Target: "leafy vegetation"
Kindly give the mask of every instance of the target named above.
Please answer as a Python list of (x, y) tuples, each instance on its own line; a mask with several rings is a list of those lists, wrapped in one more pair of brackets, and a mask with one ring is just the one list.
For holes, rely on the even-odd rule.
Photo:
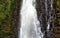
[(13, 5), (11, 4), (14, 4), (14, 0), (0, 0), (0, 38), (10, 38), (10, 37), (13, 32), (11, 28), (12, 24), (11, 23), (13, 22), (11, 21), (13, 16), (13, 11), (12, 13), (11, 8)]
[(56, 22), (58, 22), (57, 26), (58, 25), (60, 25), (60, 19), (59, 21), (60, 17), (60, 0), (57, 0), (56, 3)]

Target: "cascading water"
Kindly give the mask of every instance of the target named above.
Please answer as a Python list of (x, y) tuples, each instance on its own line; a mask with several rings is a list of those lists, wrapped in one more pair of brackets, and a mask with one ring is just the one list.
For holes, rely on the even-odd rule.
[(52, 32), (51, 31), (54, 25), (54, 16), (55, 14), (53, 4), (54, 6), (54, 1), (56, 0), (37, 0), (37, 4), (38, 2), (37, 7), (37, 11), (40, 13), (38, 15), (40, 16), (38, 17), (40, 22), (41, 30), (44, 34), (44, 37), (42, 38), (51, 38), (52, 33), (51, 35)]
[[(50, 38), (51, 32), (50, 34), (51, 28), (54, 26), (51, 26), (55, 24), (53, 22), (55, 21), (53, 19), (55, 18), (53, 17), (55, 13), (54, 11), (53, 4), (54, 0), (22, 0), (22, 4), (20, 12), (21, 21), (20, 22), (21, 28), (20, 26), (19, 38)], [(38, 12), (38, 13), (37, 14), (37, 12)], [(38, 16), (37, 17), (37, 15), (38, 15)], [(39, 20), (38, 21), (38, 19), (39, 19)], [(49, 35), (48, 36), (48, 34), (49, 34)]]
[(21, 8), (21, 14), (20, 12), (21, 18), (21, 23), (20, 23), (21, 25), (20, 29), (19, 38), (43, 38), (43, 33), (41, 32), (40, 23), (38, 19), (37, 18), (37, 12), (35, 8), (36, 2), (36, 0), (23, 0)]

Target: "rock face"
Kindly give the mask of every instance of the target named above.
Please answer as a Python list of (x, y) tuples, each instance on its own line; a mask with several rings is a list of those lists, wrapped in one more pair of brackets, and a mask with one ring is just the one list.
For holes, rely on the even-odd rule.
[[(51, 38), (50, 34), (51, 36), (51, 30), (53, 29), (54, 23), (54, 18), (55, 12), (53, 4), (54, 6), (54, 0), (35, 0), (37, 1), (37, 5), (36, 8), (38, 13), (37, 13), (39, 21), (40, 21), (41, 25), (41, 29), (44, 34), (45, 32), (44, 38)], [(48, 35), (49, 33), (49, 37)]]

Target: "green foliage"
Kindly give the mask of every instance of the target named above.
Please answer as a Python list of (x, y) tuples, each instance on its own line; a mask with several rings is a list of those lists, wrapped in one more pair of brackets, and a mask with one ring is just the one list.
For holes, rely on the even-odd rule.
[(59, 8), (60, 6), (60, 0), (58, 0), (56, 3)]
[(58, 25), (60, 25), (60, 19), (59, 21), (60, 17), (60, 0), (57, 0), (56, 3), (56, 22), (58, 22), (57, 26)]
[(11, 7), (14, 2), (14, 0), (0, 0), (0, 38), (10, 38), (10, 37), (12, 33), (13, 32), (11, 28), (12, 24), (11, 23), (13, 22), (11, 21), (13, 16), (13, 12), (11, 11)]

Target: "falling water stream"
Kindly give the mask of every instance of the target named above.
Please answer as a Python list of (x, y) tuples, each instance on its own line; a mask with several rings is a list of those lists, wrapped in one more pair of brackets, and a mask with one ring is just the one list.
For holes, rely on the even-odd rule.
[[(38, 19), (37, 14), (36, 3), (37, 5), (36, 0), (23, 0), (22, 3), (20, 13), (21, 20), (20, 23), (21, 27), (20, 28), (19, 38), (43, 38), (45, 34), (40, 30), (42, 29), (40, 25), (44, 26), (43, 25), (44, 22), (42, 20), (42, 25)], [(53, 8), (52, 4), (53, 6), (53, 1), (51, 0), (50, 1), (46, 0), (40, 0), (40, 1), (44, 1), (44, 3), (44, 4), (45, 9), (43, 10), (42, 9), (43, 9), (43, 6), (40, 6), (42, 7), (41, 11), (42, 10), (43, 11), (45, 12), (41, 12), (45, 14), (45, 18), (47, 22), (46, 21), (47, 27), (46, 26), (47, 29), (45, 30), (49, 31), (50, 27), (50, 22), (52, 22), (52, 20), (50, 20), (54, 17), (52, 16), (51, 16)], [(40, 16), (41, 18), (39, 19), (42, 19), (42, 16)], [(43, 3), (43, 2), (41, 3), (39, 4), (42, 4), (43, 5), (43, 4), (42, 3)], [(49, 15), (49, 19), (48, 17)], [(48, 2), (49, 2), (49, 3), (48, 4)], [(49, 7), (49, 5), (50, 5), (50, 6)]]
[(21, 23), (20, 34), (19, 38), (43, 38), (43, 33), (40, 31), (41, 27), (40, 29), (40, 24), (37, 18), (37, 12), (35, 8), (35, 0), (23, 0), (23, 1), (21, 9), (21, 14), (20, 12), (21, 16)]

